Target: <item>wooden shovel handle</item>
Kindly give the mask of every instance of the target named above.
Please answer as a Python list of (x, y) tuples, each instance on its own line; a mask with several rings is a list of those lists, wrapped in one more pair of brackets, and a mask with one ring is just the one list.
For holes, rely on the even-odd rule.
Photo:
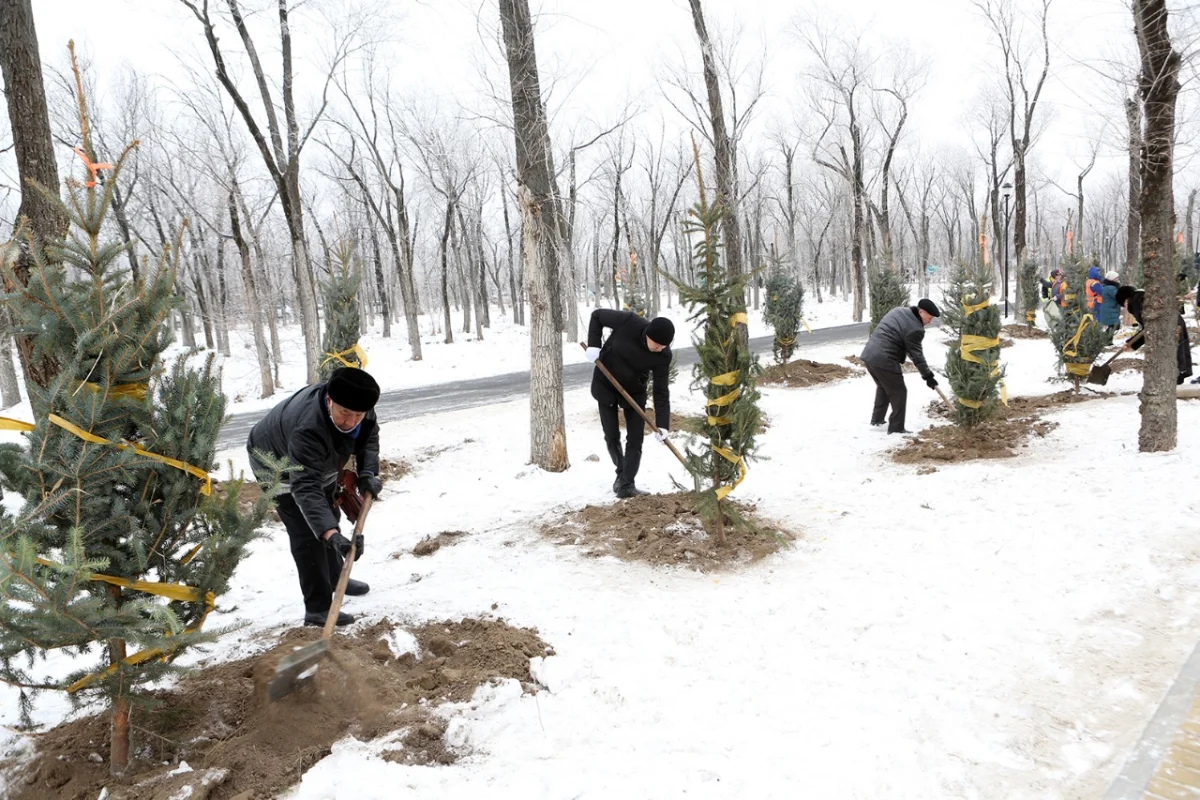
[(326, 639), (331, 638), (343, 602), (351, 571), (356, 555), (357, 537), (362, 533), (368, 513), (373, 503), (374, 497), (368, 492), (364, 498), (363, 504), (352, 535), (350, 551), (345, 559), (338, 581), (329, 612), (323, 629), (322, 638)]

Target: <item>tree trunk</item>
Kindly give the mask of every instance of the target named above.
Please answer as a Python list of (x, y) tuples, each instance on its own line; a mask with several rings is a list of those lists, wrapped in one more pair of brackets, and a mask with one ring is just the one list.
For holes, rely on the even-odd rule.
[(386, 339), (391, 337), (391, 310), (376, 226), (369, 219), (367, 225), (372, 248), (372, 254), (376, 286), (380, 299), (382, 323), (382, 337)]
[(1168, 14), (1165, 0), (1134, 0), (1133, 11), (1141, 62), (1139, 84), (1146, 120), (1141, 162), (1141, 187), (1140, 208), (1145, 297), (1146, 352), (1138, 448), (1142, 453), (1174, 450), (1177, 436), (1176, 381), (1178, 373), (1176, 358), (1178, 327), (1178, 306), (1174, 234), (1173, 153), (1176, 105), (1179, 89), (1180, 55), (1173, 49), (1168, 28)]
[(448, 246), (453, 224), (454, 204), (453, 200), (448, 200), (444, 221), (444, 227), (440, 245), (441, 287), (443, 306), (444, 340), (446, 344), (453, 344), (453, 327), (449, 295), (448, 266)]
[[(727, 212), (723, 218), (722, 230), (724, 237), (723, 246), (727, 268), (732, 276), (743, 274), (742, 250), (737, 203), (738, 198), (734, 178), (734, 148), (727, 131), (713, 45), (708, 34), (700, 0), (689, 0), (695, 29), (700, 43), (703, 71), (708, 99), (710, 122), (712, 129), (717, 187), (717, 201), (722, 204)], [(738, 325), (739, 331), (744, 332), (744, 326)]]
[[(110, 737), (110, 774), (117, 776), (124, 775), (129, 765), (131, 704), (128, 696), (122, 689), (112, 699)], [(108, 641), (110, 665), (117, 665), (127, 657), (126, 643), (124, 639), (115, 638)], [(122, 591), (119, 586), (106, 586), (109, 597), (115, 605), (120, 606), (122, 602)]]
[(553, 183), (554, 171), (548, 125), (541, 95), (531, 19), (527, 0), (500, 0), (500, 13), (509, 71), (513, 111), (519, 206), (522, 220), (523, 259), (530, 283), (531, 350), (530, 405), (531, 461), (545, 470), (559, 472), (569, 467), (565, 430), (561, 341), (555, 321), (554, 310), (559, 301), (551, 277), (557, 273), (558, 248)]
[(1136, 97), (1125, 99), (1126, 118), (1128, 129), (1128, 200), (1126, 258), (1124, 279), (1127, 283), (1134, 284), (1140, 283), (1141, 271), (1140, 267), (1141, 223), (1140, 211), (1141, 183), (1140, 157), (1142, 145), (1142, 120), (1140, 100)]
[(15, 369), (12, 354), (12, 331), (13, 325), (11, 317), (7, 309), (0, 309), (0, 407), (6, 409), (21, 403), (21, 395), (18, 378)]
[(225, 241), (218, 236), (217, 247), (217, 289), (215, 297), (216, 311), (216, 328), (219, 352), (226, 357), (231, 356), (228, 330), (227, 307), (228, 294), (225, 276)]
[(1197, 190), (1193, 189), (1188, 193), (1187, 212), (1185, 223), (1185, 237), (1186, 246), (1185, 255), (1190, 266), (1195, 258), (1195, 234), (1193, 221), (1195, 212)]
[[(16, 217), (27, 220), (28, 231), (37, 246), (63, 239), (67, 228), (67, 220), (57, 205), (29, 184), (35, 182), (54, 195), (58, 195), (59, 181), (47, 106), (37, 35), (30, 0), (0, 0), (0, 75), (3, 79), (21, 197)], [(22, 368), (27, 382), (38, 387), (47, 387), (58, 372), (57, 362), (51, 357), (34, 358), (34, 336), (23, 334), (15, 337)], [(24, 243), (20, 243), (13, 269), (19, 281), (27, 282), (31, 266), (31, 255)]]
[(234, 188), (229, 195), (228, 204), (231, 223), (231, 234), (239, 254), (242, 268), (242, 279), (246, 297), (248, 315), (251, 325), (260, 375), (261, 397), (266, 399), (274, 394), (274, 383), (271, 371), (271, 354), (267, 347), (264, 331), (263, 314), (248, 243), (243, 236), (234, 193), (238, 184), (234, 181)]

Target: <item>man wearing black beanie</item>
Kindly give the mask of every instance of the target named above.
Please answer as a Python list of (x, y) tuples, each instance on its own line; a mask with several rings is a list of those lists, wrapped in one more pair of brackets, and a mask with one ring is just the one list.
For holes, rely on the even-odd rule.
[[(656, 436), (661, 442), (667, 439), (670, 418), (669, 371), (672, 358), (670, 348), (674, 335), (674, 324), (668, 319), (660, 317), (649, 321), (634, 313), (609, 309), (597, 309), (592, 313), (589, 328), (586, 357), (594, 363), (599, 359), (640, 407), (646, 404), (648, 379), (653, 374), (655, 423), (659, 431)], [(595, 368), (591, 388), (592, 396), (597, 400), (607, 448), (617, 472), (612, 490), (622, 499), (648, 493), (636, 488), (635, 479), (640, 466), (645, 422), (634, 408), (630, 408), (603, 373)], [(627, 432), (625, 449), (621, 447), (618, 414), (618, 407), (623, 409)], [(606, 327), (612, 330), (601, 348), (602, 333)]]
[[(324, 625), (350, 542), (339, 531), (340, 512), (334, 503), (339, 474), (351, 455), (355, 457), (358, 491), (377, 497), (380, 491), (378, 426), (374, 409), (381, 393), (377, 382), (364, 370), (344, 367), (334, 370), (327, 381), (307, 386), (275, 407), (251, 429), (247, 444), (253, 473), (264, 484), (271, 473), (257, 453), (298, 465), (303, 469), (282, 474), (283, 492), (276, 497), (277, 512), (287, 530), (305, 604), (305, 625)], [(351, 579), (345, 592), (349, 597), (368, 593), (368, 584)], [(352, 615), (339, 611), (337, 626), (354, 622)], [(356, 558), (362, 555), (364, 544), (361, 535), (357, 543)]]
[(934, 301), (924, 298), (916, 306), (895, 308), (884, 315), (872, 333), (860, 356), (877, 387), (871, 422), (874, 426), (882, 425), (890, 404), (892, 411), (888, 421), (888, 433), (908, 433), (905, 426), (907, 392), (902, 369), (905, 359), (911, 359), (928, 386), (936, 390), (938, 383), (923, 354), (924, 327), (941, 314)]

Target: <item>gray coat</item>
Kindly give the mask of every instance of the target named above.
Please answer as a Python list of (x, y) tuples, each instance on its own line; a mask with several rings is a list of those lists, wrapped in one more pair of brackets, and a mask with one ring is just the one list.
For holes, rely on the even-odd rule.
[(867, 364), (878, 369), (900, 372), (905, 359), (910, 357), (923, 379), (927, 380), (934, 375), (924, 357), (922, 343), (926, 331), (916, 308), (907, 306), (893, 309), (882, 318), (872, 334), (861, 355), (861, 359)]
[(251, 429), (247, 444), (253, 473), (261, 480), (268, 474), (266, 468), (254, 455), (254, 450), (261, 450), (276, 458), (285, 458), (304, 469), (282, 474), (283, 491), (291, 494), (315, 536), (319, 536), (327, 530), (338, 527), (339, 515), (334, 509), (333, 502), (338, 475), (350, 456), (355, 455), (358, 475), (379, 475), (379, 449), (378, 428), (375, 411), (368, 412), (353, 436), (340, 431), (333, 425), (325, 405), (325, 382), (308, 386), (277, 405)]

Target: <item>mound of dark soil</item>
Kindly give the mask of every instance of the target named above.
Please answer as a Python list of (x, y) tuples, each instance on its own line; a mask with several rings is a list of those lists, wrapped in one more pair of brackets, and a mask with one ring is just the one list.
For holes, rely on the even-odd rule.
[[(65, 723), (37, 737), (37, 755), (28, 763), (11, 767), (10, 800), (95, 800), (105, 786), (114, 800), (166, 800), (175, 797), (248, 800), (273, 797), (298, 781), (306, 770), (330, 752), (331, 744), (349, 734), (368, 740), (405, 727), (409, 731), (389, 757), (414, 763), (445, 763), (453, 758), (442, 737), (446, 727), (428, 710), (433, 703), (468, 700), (479, 685), (501, 678), (516, 678), (531, 692), (537, 689), (529, 670), (529, 658), (553, 654), (533, 629), (515, 628), (498, 619), (433, 622), (412, 630), (421, 651), (396, 657), (386, 642), (395, 625), (387, 619), (347, 635), (334, 636), (331, 649), (308, 686), (272, 704), (265, 701), (265, 687), (281, 658), (321, 635), (318, 628), (304, 628), (287, 631), (280, 645), (258, 656), (203, 668), (182, 678), (174, 689), (156, 694), (153, 706), (133, 711), (134, 761), (126, 778), (110, 778), (107, 760), (109, 717), (103, 714)], [(195, 772), (169, 776), (172, 766), (185, 759)]]
[(581, 546), (587, 555), (595, 557), (610, 555), (628, 561), (640, 561), (662, 566), (688, 566), (701, 571), (708, 571), (736, 564), (755, 562), (775, 552), (795, 537), (772, 523), (756, 519), (753, 506), (735, 501), (726, 501), (746, 524), (740, 526), (729, 523), (725, 524), (726, 545), (720, 546), (715, 536), (709, 534), (695, 508), (695, 496), (689, 492), (660, 495), (645, 495), (603, 506), (587, 506), (543, 527), (543, 534), (559, 544)]
[(1049, 339), (1049, 333), (1041, 328), (1028, 326), (1021, 324), (1008, 324), (1001, 327), (1001, 332), (1013, 339)]
[(822, 363), (804, 359), (797, 359), (782, 365), (772, 365), (763, 370), (759, 383), (768, 386), (785, 386), (791, 388), (804, 388), (843, 379), (855, 375), (856, 371), (842, 365)]
[[(433, 537), (428, 536), (424, 538), (413, 547), (412, 554), (419, 557), (429, 556), (436, 552), (444, 546), (452, 545), (461, 537), (466, 535), (466, 531), (444, 531)], [(393, 557), (399, 557), (398, 553)]]

